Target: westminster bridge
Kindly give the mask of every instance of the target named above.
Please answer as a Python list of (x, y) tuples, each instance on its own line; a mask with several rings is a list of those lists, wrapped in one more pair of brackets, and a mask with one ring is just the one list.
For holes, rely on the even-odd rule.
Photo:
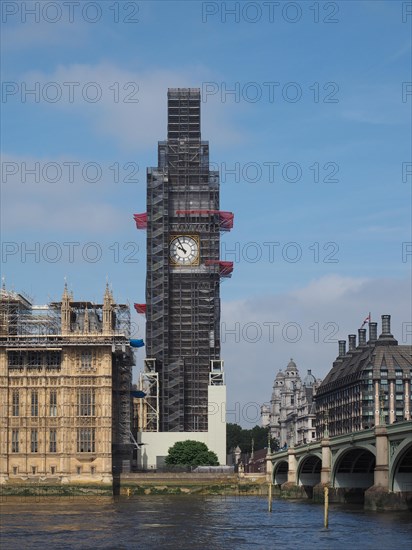
[(379, 425), (374, 428), (330, 438), (326, 435), (321, 441), (291, 447), (287, 450), (267, 454), (267, 470), (269, 478), (275, 487), (275, 494), (285, 498), (313, 498), (318, 501), (322, 498), (324, 486), (328, 486), (331, 501), (340, 502), (364, 502), (367, 509), (412, 509), (412, 420), (386, 425)]

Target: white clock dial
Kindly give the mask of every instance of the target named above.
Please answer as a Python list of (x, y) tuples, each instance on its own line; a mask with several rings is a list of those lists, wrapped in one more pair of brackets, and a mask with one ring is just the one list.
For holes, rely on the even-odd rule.
[(198, 263), (199, 251), (199, 244), (197, 239), (191, 236), (184, 235), (173, 237), (170, 244), (170, 257), (172, 261), (176, 264), (183, 265), (192, 265)]

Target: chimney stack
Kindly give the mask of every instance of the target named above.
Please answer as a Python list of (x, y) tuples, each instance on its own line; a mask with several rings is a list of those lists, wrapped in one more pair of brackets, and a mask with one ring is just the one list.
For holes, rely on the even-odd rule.
[(359, 329), (358, 332), (358, 343), (359, 347), (364, 347), (366, 344), (366, 329)]
[(369, 325), (369, 342), (376, 342), (377, 338), (377, 322), (370, 322)]
[(352, 334), (350, 335), (348, 335), (349, 343), (349, 352), (354, 351), (356, 348), (356, 335)]
[(389, 315), (383, 315), (381, 316), (382, 322), (382, 336), (392, 336), (391, 331), (390, 320), (391, 322), (391, 316)]
[(382, 323), (382, 332), (377, 341), (377, 345), (398, 345), (398, 341), (395, 339), (391, 333), (391, 322), (390, 324), (391, 316), (389, 315), (381, 315)]
[(339, 340), (339, 357), (341, 357), (345, 356), (346, 352), (346, 341), (344, 340)]

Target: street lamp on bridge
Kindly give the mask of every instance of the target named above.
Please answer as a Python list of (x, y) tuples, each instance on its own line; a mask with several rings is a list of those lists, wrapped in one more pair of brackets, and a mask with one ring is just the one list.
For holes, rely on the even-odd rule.
[(329, 415), (328, 410), (325, 410), (324, 413), (324, 438), (328, 438), (329, 436), (329, 429), (328, 431), (329, 423)]
[(385, 425), (385, 415), (384, 411), (385, 401), (385, 392), (383, 388), (381, 388), (380, 391), (380, 413), (379, 418), (380, 422), (379, 422), (381, 426)]

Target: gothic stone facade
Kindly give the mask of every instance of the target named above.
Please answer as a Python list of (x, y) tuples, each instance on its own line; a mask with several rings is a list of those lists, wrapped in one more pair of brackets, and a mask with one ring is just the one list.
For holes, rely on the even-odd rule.
[(262, 405), (262, 425), (270, 427), (271, 437), (277, 438), (281, 447), (289, 446), (293, 443), (297, 445), (316, 440), (314, 395), (322, 380), (316, 380), (309, 369), (305, 379), (301, 379), (296, 363), (291, 359), (284, 372), (278, 372), (274, 381), (270, 406)]
[(62, 301), (46, 306), (33, 306), (22, 294), (1, 290), (2, 304), (0, 311), (0, 398), (1, 402), (0, 449), (0, 482), (34, 481), (46, 478), (56, 482), (108, 482), (112, 480), (113, 457), (130, 438), (122, 430), (121, 405), (119, 405), (119, 385), (128, 386), (131, 378), (132, 355), (127, 336), (119, 324), (119, 318), (126, 313), (127, 306), (116, 305), (107, 287), (102, 305), (86, 302), (75, 302), (65, 287)]

